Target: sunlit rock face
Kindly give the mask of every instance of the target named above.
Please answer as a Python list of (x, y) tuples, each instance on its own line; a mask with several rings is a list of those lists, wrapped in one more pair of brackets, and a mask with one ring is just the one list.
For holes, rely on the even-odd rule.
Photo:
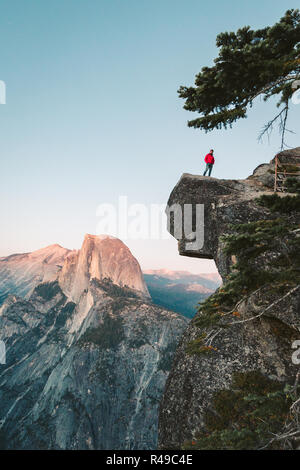
[(99, 280), (108, 279), (121, 287), (126, 286), (137, 291), (142, 295), (149, 296), (148, 292), (138, 261), (134, 258), (129, 249), (121, 240), (110, 236), (98, 236), (86, 234), (81, 249), (68, 255), (59, 276), (59, 283), (64, 293), (74, 301), (78, 301), (84, 290), (88, 288), (90, 280), (94, 278)]

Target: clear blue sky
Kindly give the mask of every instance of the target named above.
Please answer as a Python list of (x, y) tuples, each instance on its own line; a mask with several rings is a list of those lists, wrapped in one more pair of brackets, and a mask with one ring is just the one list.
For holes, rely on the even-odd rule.
[[(274, 106), (258, 103), (249, 114), (249, 118), (240, 122), (231, 130), (207, 134), (187, 128), (186, 122), (194, 116), (182, 109), (183, 101), (176, 96), (179, 85), (193, 85), (195, 74), (205, 65), (211, 65), (216, 54), (215, 37), (220, 32), (236, 29), (247, 24), (255, 28), (272, 24), (282, 16), (287, 9), (299, 6), (297, 1), (264, 0), (248, 2), (215, 0), (211, 2), (195, 0), (53, 0), (0, 0), (1, 80), (5, 81), (7, 88), (7, 104), (0, 106), (0, 139), (1, 165), (0, 206), (1, 214), (0, 255), (28, 251), (54, 243), (73, 248), (80, 247), (84, 233), (95, 233), (97, 225), (96, 208), (103, 202), (116, 203), (119, 195), (127, 195), (130, 203), (165, 203), (171, 190), (183, 172), (199, 173), (203, 171), (203, 155), (213, 146), (217, 159), (213, 176), (227, 178), (247, 177), (258, 164), (270, 160), (278, 149), (279, 141), (275, 132), (270, 143), (258, 144), (257, 137), (259, 130), (275, 111)], [(212, 269), (212, 263), (177, 256), (176, 241), (131, 241), (127, 243), (145, 268), (189, 269), (195, 272)], [(298, 131), (300, 104), (291, 109), (290, 128)], [(300, 145), (299, 134), (289, 137), (290, 146)]]

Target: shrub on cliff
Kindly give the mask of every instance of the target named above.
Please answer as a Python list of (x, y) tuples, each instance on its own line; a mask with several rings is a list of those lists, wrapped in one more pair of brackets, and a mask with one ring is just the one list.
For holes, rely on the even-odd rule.
[(204, 418), (206, 429), (198, 433), (192, 441), (185, 442), (183, 449), (213, 450), (217, 449), (230, 450), (261, 449), (261, 448), (276, 449), (281, 447), (280, 439), (276, 439), (290, 416), (290, 410), (295, 392), (292, 387), (266, 377), (258, 371), (249, 371), (249, 372), (233, 374), (231, 388), (217, 391), (213, 399), (213, 409), (207, 411)]
[[(268, 287), (270, 291), (285, 292), (292, 287), (300, 283), (300, 241), (297, 224), (292, 225), (288, 218), (282, 217), (269, 220), (265, 220), (232, 226), (232, 233), (224, 236), (225, 247), (224, 251), (230, 256), (234, 256), (236, 260), (224, 285), (198, 307), (199, 314), (195, 317), (194, 322), (199, 328), (207, 328), (222, 323), (223, 317), (229, 313), (237, 315), (236, 304), (256, 290), (263, 287)], [(272, 205), (275, 201), (271, 200), (268, 204)]]
[[(285, 213), (286, 214), (290, 213), (294, 211), (300, 210), (300, 194), (297, 194), (297, 196), (290, 196), (288, 195), (282, 198), (275, 193), (272, 195), (263, 195), (257, 200), (258, 204), (262, 205), (262, 206), (266, 207), (273, 212)], [(295, 193), (298, 187), (295, 184)], [(291, 188), (292, 183), (288, 188)]]

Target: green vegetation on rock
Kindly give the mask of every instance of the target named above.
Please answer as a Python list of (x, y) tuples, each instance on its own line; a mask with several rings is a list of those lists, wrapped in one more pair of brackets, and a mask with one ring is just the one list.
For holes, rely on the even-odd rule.
[(40, 284), (34, 290), (37, 295), (47, 301), (51, 300), (54, 297), (61, 291), (60, 287), (57, 281), (53, 281), (55, 282), (52, 282)]
[[(290, 177), (286, 179), (285, 183), (285, 187), (288, 192), (300, 194), (300, 180), (295, 177)], [(299, 197), (298, 199), (298, 205), (299, 203)], [(299, 204), (298, 207), (299, 209)]]
[(294, 390), (290, 386), (264, 376), (260, 371), (250, 371), (248, 372), (237, 372), (232, 375), (232, 383), (230, 389), (219, 390), (215, 394), (212, 402), (213, 408), (207, 411), (204, 418), (204, 429), (196, 435), (194, 439), (184, 443), (183, 449), (191, 449), (212, 450), (216, 449), (231, 450), (258, 449), (262, 448), (275, 449), (280, 448), (280, 440), (274, 439), (275, 434), (279, 433), (289, 418), (289, 412), (293, 399)]
[[(230, 226), (233, 231), (222, 238), (225, 243), (224, 253), (235, 257), (236, 261), (233, 265), (224, 285), (205, 301), (199, 305), (198, 314), (194, 320), (194, 324), (201, 329), (216, 326), (227, 326), (223, 320), (225, 315), (230, 312), (234, 315), (239, 315), (234, 306), (242, 299), (247, 297), (258, 288), (268, 287), (272, 293), (276, 288), (278, 292), (283, 292), (300, 283), (300, 238), (298, 234), (299, 226), (291, 221), (287, 217), (283, 217), (267, 220), (263, 220)], [(285, 207), (288, 213), (298, 210), (299, 206), (293, 206), (293, 211), (287, 200), (284, 204), (281, 198), (276, 198), (272, 195), (258, 199), (258, 204), (263, 204), (272, 211), (280, 207), (280, 212)], [(297, 197), (291, 197), (293, 201)]]
[(121, 317), (115, 318), (107, 313), (103, 319), (102, 323), (98, 327), (94, 328), (90, 328), (86, 330), (86, 331), (79, 340), (78, 344), (82, 345), (90, 343), (94, 344), (102, 348), (116, 348), (122, 341), (125, 337)]
[[(277, 193), (275, 193), (271, 195), (263, 195), (256, 200), (258, 204), (267, 208), (272, 212), (277, 212), (281, 213), (288, 214), (294, 211), (300, 210), (300, 193), (295, 196), (285, 195), (284, 197), (280, 197)], [(290, 191), (288, 192), (292, 192), (292, 188), (295, 188), (295, 193), (297, 188), (299, 184), (299, 193), (300, 191), (300, 183), (289, 182), (291, 183), (286, 182)]]

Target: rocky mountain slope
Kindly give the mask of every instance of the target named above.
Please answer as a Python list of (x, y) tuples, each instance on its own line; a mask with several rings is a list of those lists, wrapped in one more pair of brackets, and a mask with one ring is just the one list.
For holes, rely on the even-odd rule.
[[(247, 180), (227, 180), (184, 174), (172, 192), (168, 205), (189, 203), (204, 204), (204, 246), (198, 251), (186, 250), (187, 239), (179, 240), (179, 251), (182, 255), (214, 259), (224, 282), (223, 286), (203, 304), (185, 332), (177, 349), (160, 408), (159, 427), (159, 447), (165, 449), (175, 448), (216, 449), (298, 448), (300, 444), (299, 410), (299, 367), (292, 359), (294, 341), (300, 340), (300, 243), (299, 230), (300, 224), (299, 177), (295, 168), (295, 176), (289, 185), (293, 192), (274, 196), (274, 159), (268, 164), (260, 165)], [(285, 151), (280, 155), (292, 168), (299, 161), (300, 147), (291, 151)], [(171, 220), (171, 234), (175, 228)]]
[(37, 284), (55, 279), (58, 272), (61, 268), (66, 257), (71, 251), (56, 244), (38, 250), (31, 253), (15, 254), (5, 257), (0, 257), (0, 305), (8, 295), (12, 293), (24, 297), (32, 292), (33, 289)]
[(157, 442), (158, 407), (177, 342), (187, 324), (183, 317), (152, 304), (138, 264), (126, 246), (119, 240), (87, 235), (81, 250), (66, 256), (64, 264), (53, 280), (36, 285), (27, 300), (16, 295), (9, 295), (0, 308), (0, 338), (6, 344), (6, 364), (0, 365), (0, 441), (2, 447), (10, 449), (156, 449)]

